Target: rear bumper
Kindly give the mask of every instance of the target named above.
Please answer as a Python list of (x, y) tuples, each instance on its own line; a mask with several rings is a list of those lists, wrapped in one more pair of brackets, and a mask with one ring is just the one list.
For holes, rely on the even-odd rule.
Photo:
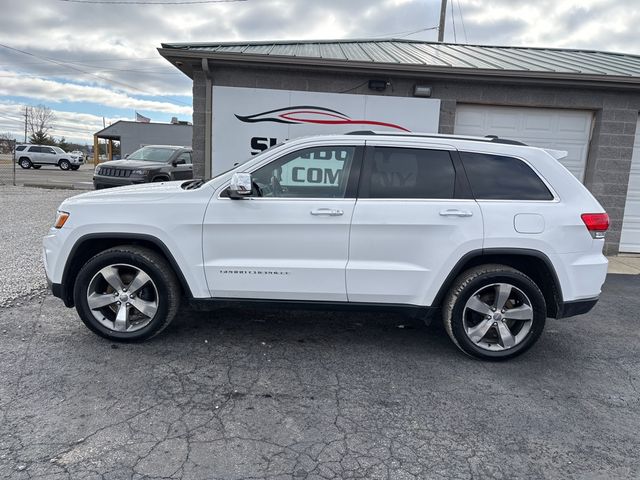
[(595, 306), (599, 299), (599, 297), (595, 297), (593, 298), (575, 301), (565, 302), (559, 305), (557, 316), (558, 319), (563, 318), (567, 318), (588, 313)]

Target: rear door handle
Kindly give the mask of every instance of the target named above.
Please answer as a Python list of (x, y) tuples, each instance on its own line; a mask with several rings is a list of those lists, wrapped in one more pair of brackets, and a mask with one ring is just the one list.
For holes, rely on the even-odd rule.
[(344, 214), (343, 210), (326, 208), (319, 208), (311, 211), (311, 215), (318, 216), (340, 216)]
[(470, 217), (474, 214), (471, 211), (455, 209), (445, 209), (447, 210), (440, 211), (440, 216), (446, 216), (465, 217)]

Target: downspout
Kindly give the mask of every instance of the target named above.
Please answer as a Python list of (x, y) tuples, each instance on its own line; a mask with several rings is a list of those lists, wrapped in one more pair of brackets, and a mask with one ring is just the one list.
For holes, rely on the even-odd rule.
[(202, 61), (202, 70), (205, 76), (205, 127), (204, 137), (205, 141), (204, 154), (204, 178), (208, 179), (212, 178), (212, 78), (207, 59), (203, 58)]

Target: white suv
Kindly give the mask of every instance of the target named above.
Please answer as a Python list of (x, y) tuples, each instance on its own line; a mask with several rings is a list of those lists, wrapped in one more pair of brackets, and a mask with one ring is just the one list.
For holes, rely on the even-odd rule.
[(56, 166), (63, 170), (78, 170), (84, 162), (83, 156), (81, 155), (66, 152), (58, 146), (38, 145), (28, 145), (17, 145), (14, 154), (15, 161), (24, 169), (34, 168), (39, 169), (44, 165), (49, 165)]
[(196, 180), (132, 186), (74, 196), (61, 204), (55, 225), (44, 239), (44, 264), (53, 293), (69, 307), (75, 306), (83, 322), (94, 332), (111, 340), (136, 341), (150, 338), (164, 329), (174, 317), (184, 296), (195, 306), (208, 307), (232, 302), (283, 306), (374, 307), (401, 310), (428, 319), (440, 314), (450, 338), (464, 353), (487, 359), (507, 359), (528, 350), (541, 335), (547, 317), (561, 318), (588, 312), (597, 302), (608, 267), (602, 250), (609, 217), (585, 187), (557, 161), (563, 152), (539, 149), (496, 138), (357, 132), (353, 134), (303, 138), (283, 143), (206, 182)]

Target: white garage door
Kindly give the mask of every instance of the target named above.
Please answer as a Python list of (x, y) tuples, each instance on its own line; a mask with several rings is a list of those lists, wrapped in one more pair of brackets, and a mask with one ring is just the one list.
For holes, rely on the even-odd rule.
[(461, 104), (457, 105), (454, 131), (456, 134), (480, 136), (492, 135), (521, 141), (529, 145), (567, 151), (569, 156), (561, 161), (579, 180), (583, 181), (593, 116), (591, 111), (520, 107), (510, 107)]
[(621, 238), (620, 251), (625, 252), (629, 252), (640, 253), (640, 121), (639, 119), (636, 131), (631, 170), (630, 176)]

